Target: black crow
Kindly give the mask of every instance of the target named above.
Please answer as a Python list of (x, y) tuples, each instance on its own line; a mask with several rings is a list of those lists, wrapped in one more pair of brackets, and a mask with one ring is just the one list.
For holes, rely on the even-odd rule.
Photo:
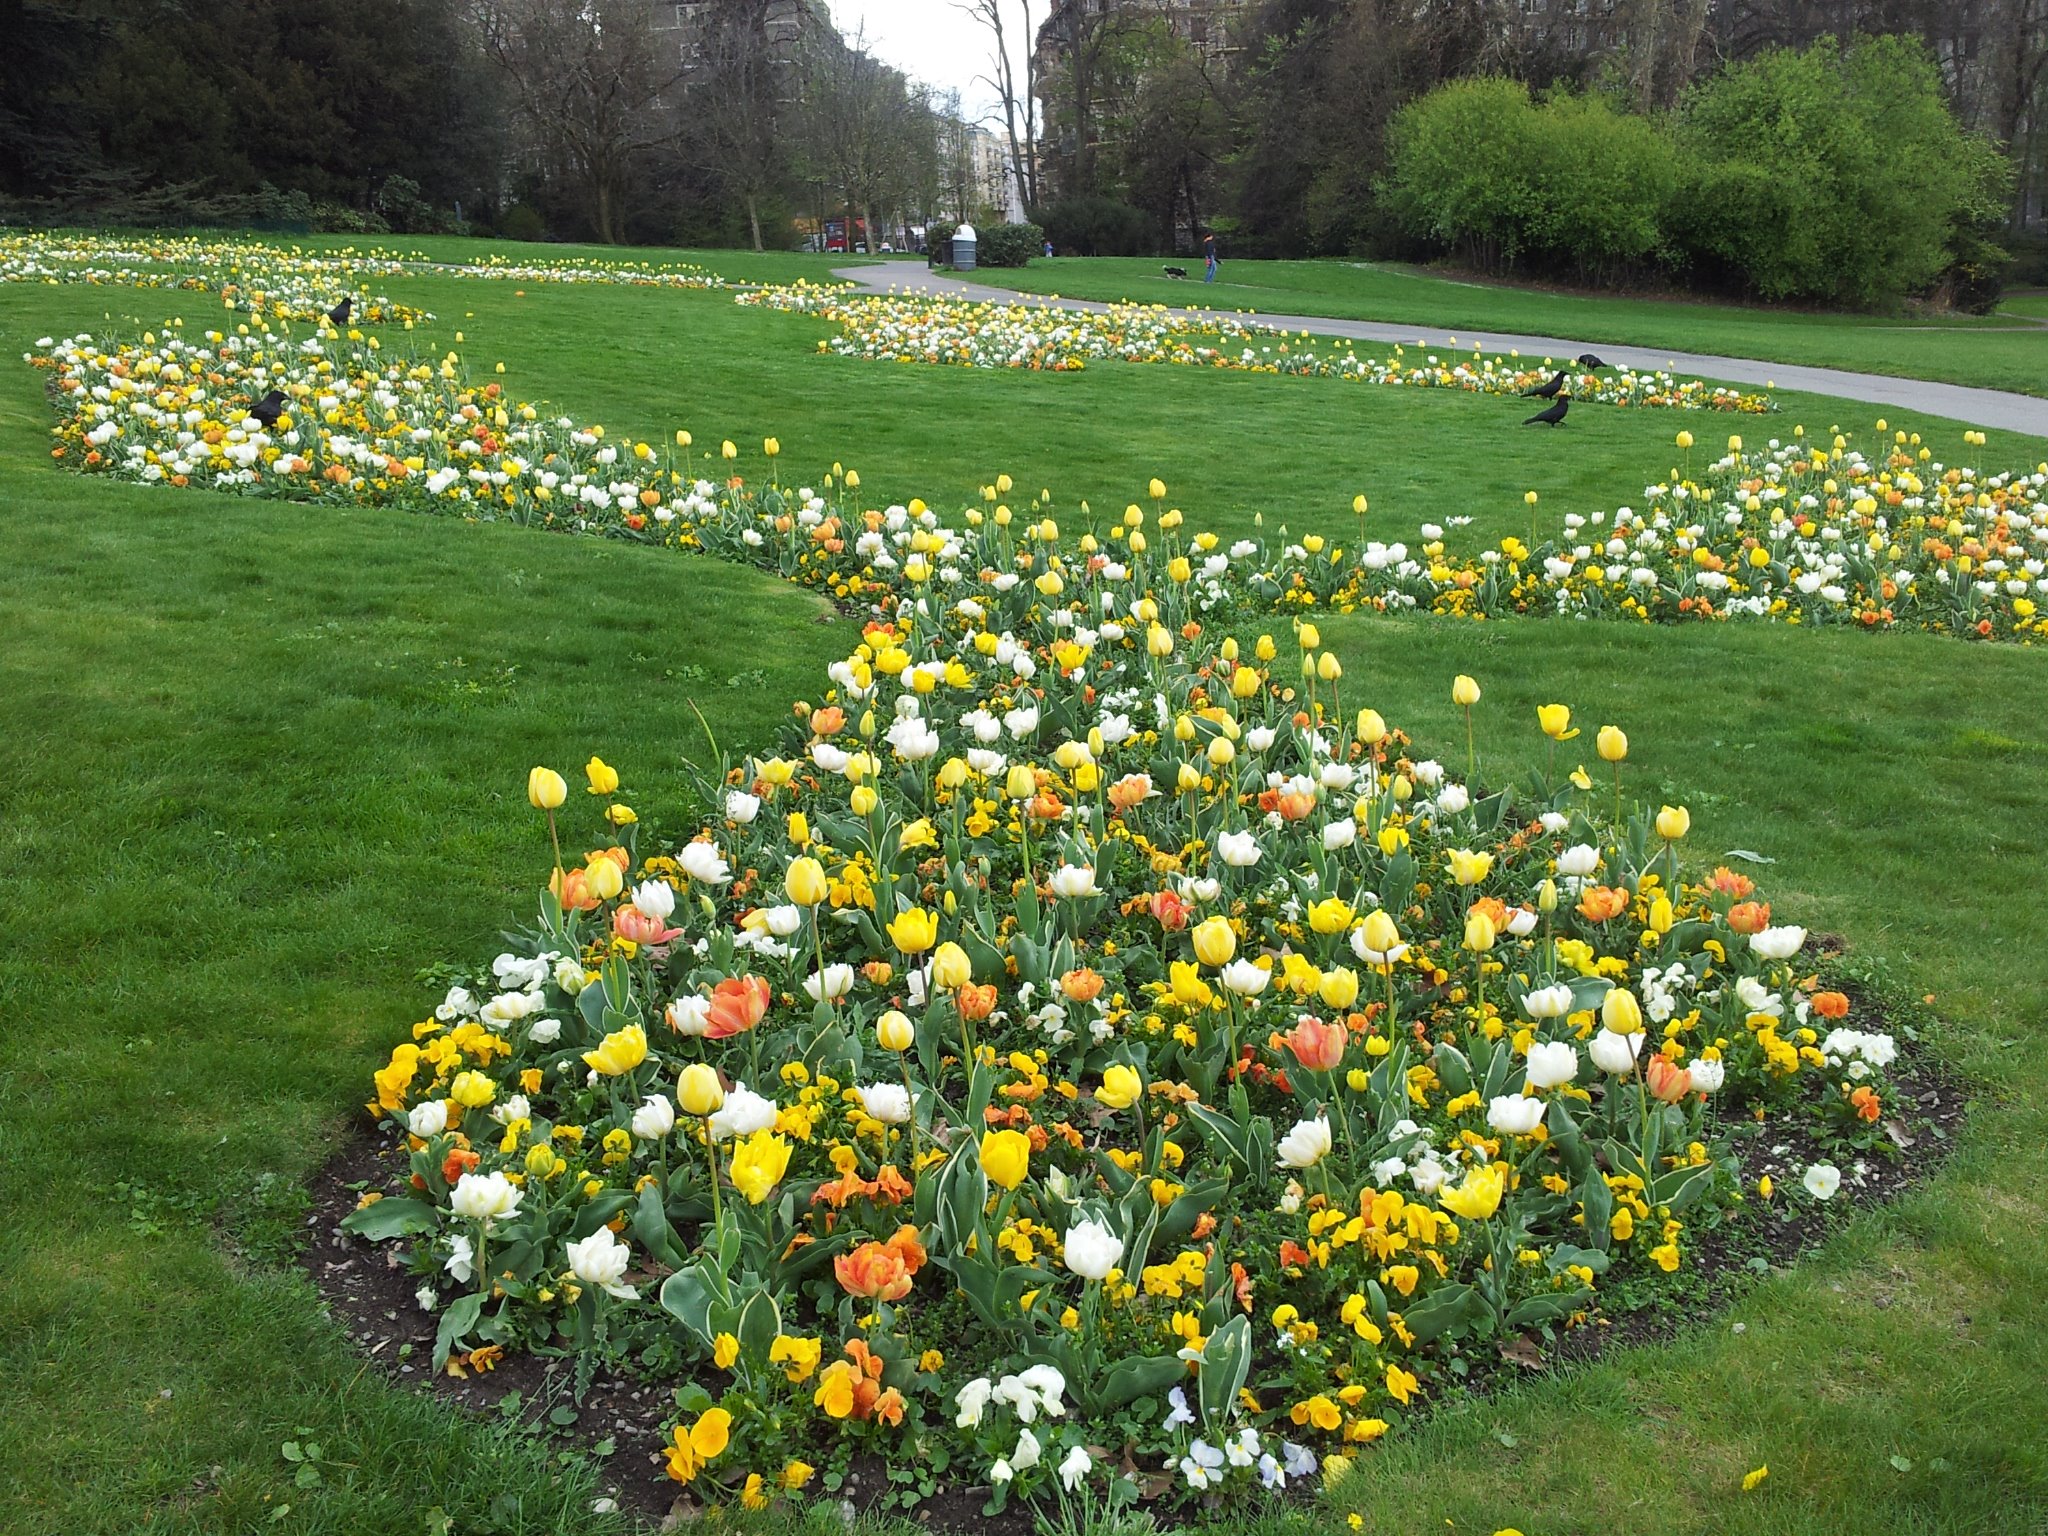
[(1596, 370), (1610, 366), (1595, 354), (1589, 352), (1581, 355), (1575, 359), (1577, 365), (1584, 368)]
[(250, 407), (246, 414), (257, 420), (264, 429), (268, 430), (275, 426), (285, 408), (286, 397), (281, 390), (273, 389)]
[(352, 310), (352, 296), (345, 296), (339, 303), (327, 312), (327, 318), (338, 327), (348, 325)]
[(1540, 424), (1556, 425), (1562, 423), (1567, 413), (1571, 397), (1566, 395), (1559, 397), (1554, 404), (1547, 409), (1525, 420), (1523, 425)]
[(1565, 370), (1558, 370), (1547, 383), (1522, 392), (1523, 398), (1535, 398), (1550, 399), (1556, 396), (1567, 378)]

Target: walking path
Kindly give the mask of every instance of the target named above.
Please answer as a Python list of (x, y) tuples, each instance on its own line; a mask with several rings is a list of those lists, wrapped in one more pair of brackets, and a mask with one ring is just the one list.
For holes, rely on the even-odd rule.
[[(2048, 400), (2016, 393), (1843, 370), (1545, 337), (1460, 330), (1456, 332), (1458, 347), (1566, 358), (1591, 350), (1611, 364), (1636, 369), (1660, 369), (1726, 382), (1827, 395), (1959, 420), (1970, 424), (2048, 437)], [(1050, 299), (970, 282), (941, 273), (911, 270), (907, 278), (904, 263), (837, 268), (833, 275), (869, 293), (920, 293), (979, 302), (1045, 303), (1067, 310), (1101, 313), (1112, 308), (1107, 303), (1069, 298)], [(1449, 347), (1448, 332), (1435, 339), (1409, 326), (1323, 317), (1260, 313), (1250, 317), (1192, 306), (1173, 312), (1195, 319), (1246, 319), (1278, 329), (1384, 343)]]

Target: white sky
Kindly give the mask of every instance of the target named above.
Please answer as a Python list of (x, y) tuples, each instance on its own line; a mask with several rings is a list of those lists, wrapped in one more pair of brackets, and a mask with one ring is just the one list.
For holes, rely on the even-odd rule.
[[(964, 113), (971, 120), (999, 112), (999, 98), (993, 86), (975, 77), (992, 75), (992, 37), (984, 25), (960, 10), (949, 0), (828, 0), (834, 22), (849, 39), (864, 28), (866, 44), (875, 55), (914, 78), (939, 89), (959, 89)], [(1023, 57), (1030, 44), (1022, 36), (1022, 5), (1016, 0), (1003, 0), (1010, 47), (1021, 83)], [(1045, 0), (1035, 0), (1031, 7), (1033, 24), (1042, 21), (1048, 8)]]

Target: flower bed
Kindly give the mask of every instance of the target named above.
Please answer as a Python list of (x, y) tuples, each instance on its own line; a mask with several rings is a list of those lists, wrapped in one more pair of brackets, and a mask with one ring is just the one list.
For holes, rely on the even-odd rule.
[[(1799, 429), (1754, 448), (1731, 436), (1724, 454), (1694, 466), (1692, 433), (1676, 436), (1687, 467), (1646, 490), (1643, 508), (1569, 515), (1547, 529), (1532, 498), (1529, 534), (1464, 557), (1449, 552), (1442, 526), (1421, 524), (1415, 544), (1368, 537), (1364, 497), (1354, 502), (1352, 539), (1313, 534), (1282, 541), (1181, 536), (1179, 511), (1163, 507), (1153, 549), (1140, 520), (1094, 521), (1060, 556), (1117, 592), (1170, 582), (1204, 618), (1242, 610), (1292, 613), (1425, 610), (1477, 619), (1512, 614), (1650, 621), (1745, 620), (1944, 632), (1970, 638), (2034, 641), (2048, 589), (2048, 466), (2020, 475), (1941, 463), (1917, 436), (1899, 432), (1869, 455), (1840, 435), (1824, 446)], [(767, 487), (734, 477), (740, 449), (722, 443), (715, 481), (684, 431), (672, 446), (625, 441), (474, 380), (455, 354), (424, 359), (354, 333), (296, 340), (259, 326), (249, 333), (153, 334), (125, 343), (46, 338), (28, 360), (53, 371), (61, 416), (53, 456), (80, 469), (149, 482), (500, 517), (720, 553), (855, 600), (903, 583), (909, 533), (860, 501), (858, 477), (827, 476), (822, 489), (780, 486), (766, 443)], [(964, 513), (964, 558), (933, 566), (933, 581), (948, 593), (974, 585), (985, 568), (1017, 580), (1007, 484)], [(270, 430), (243, 413), (271, 388), (285, 390), (292, 409)]]
[[(1450, 772), (1357, 703), (1312, 626), (1239, 644), (1207, 633), (1167, 589), (1103, 610), (1042, 573), (1032, 582), (878, 618), (773, 753), (711, 768), (696, 793), (719, 812), (689, 843), (644, 850), (616, 772), (593, 758), (575, 817), (561, 777), (535, 768), (527, 787), (554, 848), (600, 845), (557, 862), (535, 926), (451, 991), (377, 1073), (371, 1108), (399, 1144), (408, 1180), (348, 1219), (362, 1236), (398, 1242), (439, 1325), (437, 1366), (524, 1348), (627, 1363), (680, 1382), (668, 1471), (706, 1496), (759, 1504), (864, 1455), (988, 1490), (991, 1509), (1022, 1492), (1189, 1501), (1328, 1475), (1502, 1343), (1553, 1338), (1595, 1317), (1617, 1282), (1667, 1274), (1747, 1200), (1829, 1199), (1846, 1163), (1882, 1147), (1895, 1044), (1814, 983), (1803, 930), (1778, 924), (1740, 873), (1681, 878), (1682, 808), (1621, 818), (1626, 738), (1602, 727), (1597, 770), (1543, 773), (1512, 792), (1480, 772), (1470, 743)], [(1805, 1169), (1803, 1190), (1740, 1187), (1737, 1137), (1816, 1138), (1841, 1154)], [(909, 524), (943, 561), (955, 538), (927, 516)], [(1578, 736), (1558, 705), (1537, 722), (1554, 743)]]
[[(1427, 350), (1412, 358), (1404, 346), (1383, 360), (1358, 357), (1348, 342), (1326, 343), (1253, 320), (1220, 314), (1182, 314), (1161, 306), (1116, 304), (1099, 311), (1067, 311), (1048, 302), (976, 302), (909, 294), (862, 294), (800, 282), (740, 293), (736, 303), (820, 316), (840, 325), (844, 334), (820, 343), (820, 350), (869, 360), (1066, 372), (1109, 360), (1345, 379), (1365, 383), (1518, 397), (1561, 371), (1554, 363), (1479, 352), (1447, 359)], [(1760, 413), (1774, 409), (1766, 396), (1676, 378), (1667, 372), (1595, 371), (1565, 367), (1567, 392), (1579, 403)]]

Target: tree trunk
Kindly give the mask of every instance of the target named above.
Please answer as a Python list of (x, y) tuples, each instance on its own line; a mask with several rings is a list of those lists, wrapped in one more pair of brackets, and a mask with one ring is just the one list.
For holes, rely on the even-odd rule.
[(875, 254), (875, 235), (870, 205), (864, 198), (861, 205), (861, 213), (863, 232), (863, 241), (865, 253), (871, 256)]
[(758, 208), (758, 197), (750, 190), (746, 196), (746, 203), (752, 237), (753, 249), (757, 252), (764, 250)]

